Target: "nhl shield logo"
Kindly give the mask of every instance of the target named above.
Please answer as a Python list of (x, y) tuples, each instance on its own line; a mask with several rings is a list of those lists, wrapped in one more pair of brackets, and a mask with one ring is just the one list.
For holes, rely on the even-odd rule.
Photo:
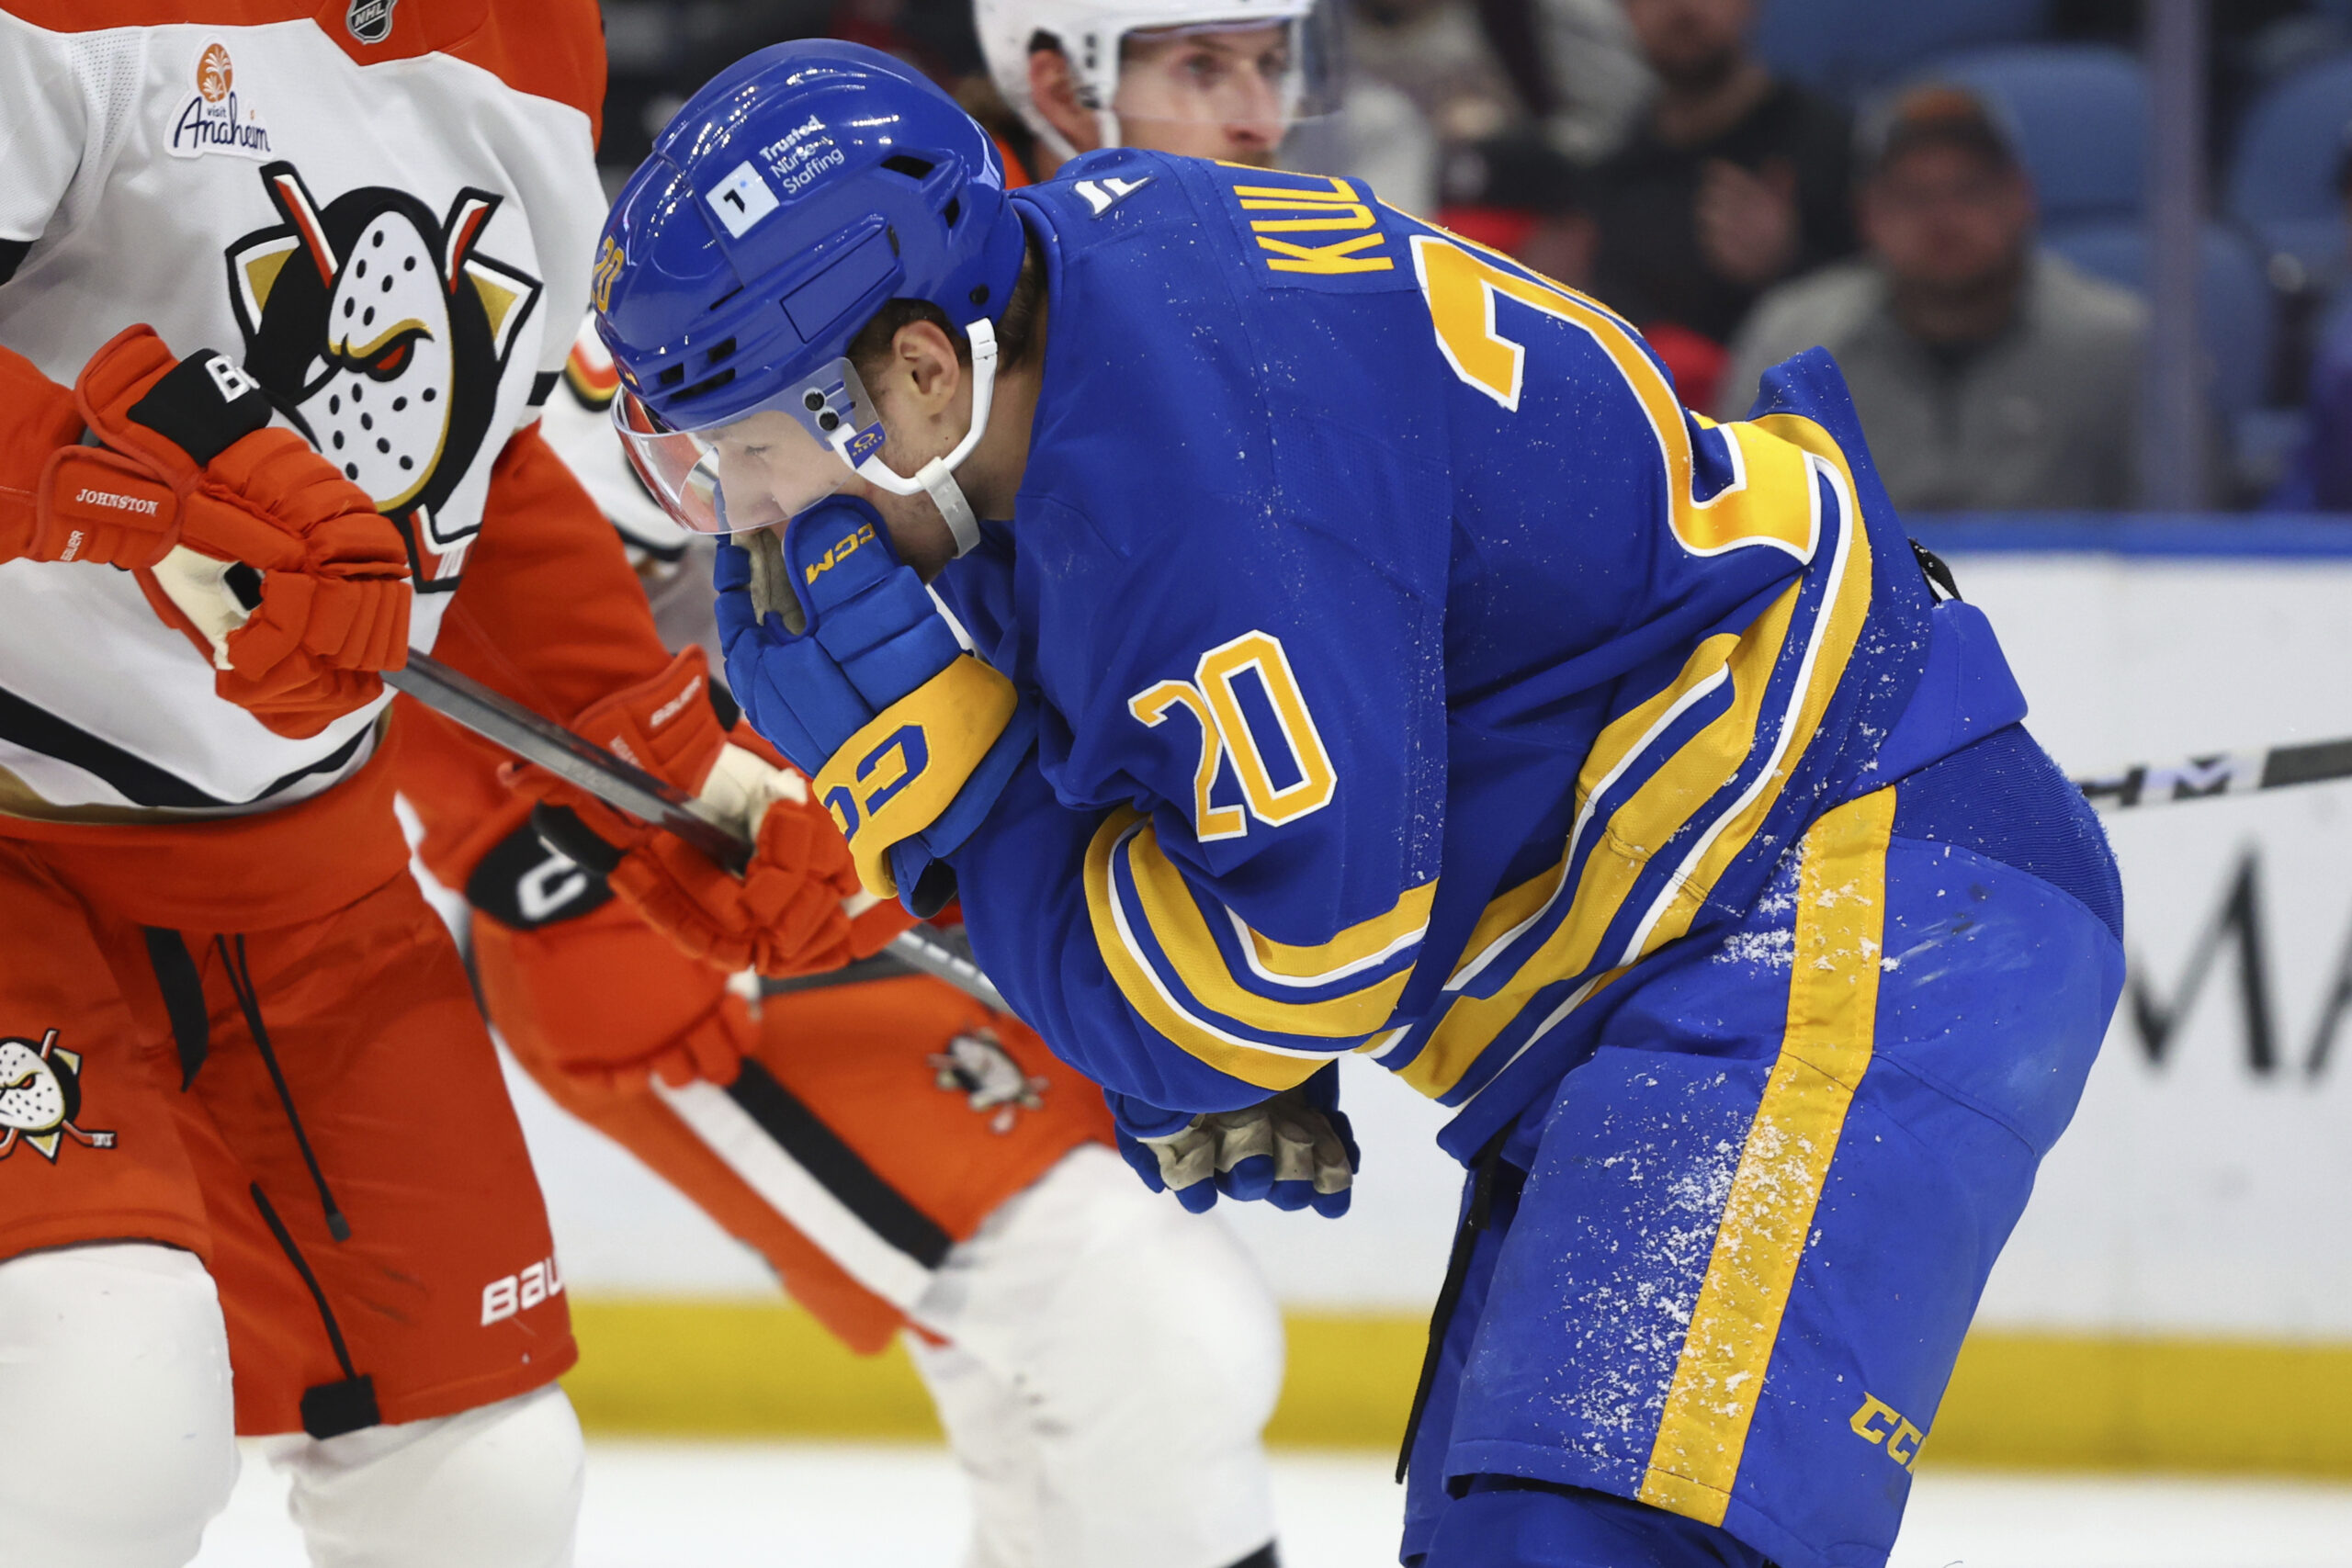
[(85, 1146), (101, 1149), (115, 1147), (115, 1133), (85, 1130), (74, 1123), (81, 1103), (80, 1055), (57, 1046), (58, 1031), (50, 1029), (38, 1044), (22, 1038), (0, 1039), (0, 1160), (9, 1157), (20, 1143), (30, 1146), (53, 1164), (62, 1142), (68, 1138)]
[(389, 37), (393, 26), (392, 12), (398, 0), (351, 0), (345, 14), (345, 27), (354, 39), (365, 45), (379, 44)]

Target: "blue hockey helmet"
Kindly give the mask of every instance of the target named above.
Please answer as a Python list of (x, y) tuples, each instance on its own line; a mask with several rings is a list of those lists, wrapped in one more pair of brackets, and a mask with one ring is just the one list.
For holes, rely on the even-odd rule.
[[(995, 368), (994, 321), (1012, 295), (1025, 247), (1022, 225), (1006, 202), (1003, 164), (991, 139), (939, 88), (891, 57), (856, 44), (818, 40), (782, 44), (748, 55), (707, 84), (678, 113), (615, 201), (600, 245), (592, 286), (598, 329), (621, 375), (614, 417), (638, 469), (674, 517), (695, 531), (723, 533), (774, 522), (810, 506), (857, 475), (898, 494), (931, 492), (964, 547), (978, 532), (951, 473), (984, 431)], [(876, 456), (884, 439), (877, 411), (845, 355), (852, 339), (892, 299), (929, 301), (972, 339), (974, 397), (972, 428), (956, 450), (910, 477), (893, 472)], [(728, 431), (759, 460), (732, 473), (773, 505), (727, 507)]]

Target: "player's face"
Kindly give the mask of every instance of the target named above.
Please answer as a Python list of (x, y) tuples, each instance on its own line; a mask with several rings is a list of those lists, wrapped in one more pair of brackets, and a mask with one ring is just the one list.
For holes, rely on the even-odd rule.
[(1285, 130), (1284, 86), (1293, 66), (1290, 28), (1280, 24), (1250, 27), (1168, 29), (1130, 33), (1124, 42), (1114, 108), (1124, 138), (1130, 145), (1154, 151), (1269, 167)]
[(825, 494), (847, 479), (848, 471), (837, 454), (815, 445), (790, 414), (765, 409), (717, 431), (712, 442), (726, 522), (737, 532), (784, 522), (788, 501)]

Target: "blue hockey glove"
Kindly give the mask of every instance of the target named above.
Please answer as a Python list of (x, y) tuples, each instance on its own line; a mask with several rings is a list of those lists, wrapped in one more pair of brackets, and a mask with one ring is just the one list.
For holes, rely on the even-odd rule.
[(879, 513), (863, 501), (837, 496), (791, 519), (779, 544), (773, 535), (752, 538), (753, 550), (722, 539), (716, 566), (717, 615), (729, 684), (752, 728), (813, 777), (818, 794), (847, 837), (863, 886), (876, 896), (900, 896), (919, 914), (944, 902), (953, 887), (939, 862), (962, 843), (986, 815), (1035, 740), (1035, 711), (1004, 676), (965, 650), (915, 572), (899, 562)]
[(1214, 1206), (1220, 1193), (1238, 1201), (1264, 1201), (1288, 1212), (1310, 1207), (1328, 1218), (1346, 1213), (1360, 1155), (1348, 1118), (1338, 1110), (1338, 1067), (1333, 1062), (1296, 1088), (1242, 1110), (1195, 1116), (1163, 1134), (1152, 1130), (1167, 1114), (1119, 1095), (1107, 1095), (1114, 1112), (1121, 1154), (1152, 1190), (1172, 1190), (1186, 1210), (1199, 1213)]

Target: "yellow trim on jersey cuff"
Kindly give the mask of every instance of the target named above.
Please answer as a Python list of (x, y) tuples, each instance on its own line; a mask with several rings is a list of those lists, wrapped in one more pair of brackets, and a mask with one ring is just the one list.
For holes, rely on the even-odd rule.
[(1292, 979), (1317, 983), (1336, 977), (1339, 971), (1377, 956), (1404, 942), (1418, 939), (1426, 929), (1438, 884), (1433, 880), (1405, 891), (1389, 911), (1346, 928), (1320, 945), (1300, 946), (1286, 945), (1247, 927), (1249, 939), (1259, 964), (1269, 973)]
[(1129, 830), (1145, 817), (1133, 807), (1121, 807), (1109, 814), (1090, 843), (1085, 862), (1084, 884), (1091, 928), (1100, 955), (1128, 1005), (1148, 1026), (1201, 1062), (1231, 1077), (1274, 1092), (1297, 1086), (1325, 1064), (1326, 1056), (1290, 1056), (1236, 1039), (1185, 1013), (1162, 989), (1122, 928), (1123, 917), (1111, 879), (1111, 857)]
[(1410, 973), (1396, 974), (1352, 993), (1312, 1002), (1282, 1002), (1249, 990), (1232, 976), (1186, 880), (1158, 845), (1155, 826), (1147, 823), (1125, 840), (1125, 846), (1142, 915), (1183, 987), (1203, 1005), (1249, 1026), (1272, 1032), (1351, 1043), (1377, 1031), (1389, 1020)]

